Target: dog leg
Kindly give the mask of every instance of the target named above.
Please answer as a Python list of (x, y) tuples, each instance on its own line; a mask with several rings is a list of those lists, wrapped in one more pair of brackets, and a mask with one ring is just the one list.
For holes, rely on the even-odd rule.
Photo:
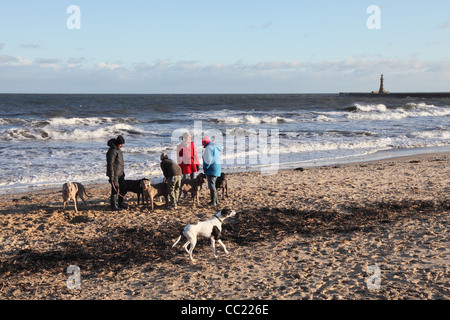
[(192, 255), (194, 249), (196, 245), (197, 240), (198, 239), (194, 238), (190, 240), (191, 245), (189, 250), (189, 254), (191, 261), (195, 261), (195, 260)]
[(183, 249), (189, 254), (189, 252), (188, 248), (187, 248), (190, 243), (190, 240), (189, 240), (183, 245)]
[(148, 208), (149, 203), (149, 199), (150, 197), (148, 193), (147, 193), (143, 194), (143, 196), (142, 205), (145, 206), (145, 204)]
[(217, 258), (217, 256), (215, 252), (215, 243), (216, 239), (220, 244), (220, 235), (221, 233), (218, 227), (216, 226), (214, 226), (211, 235), (211, 240), (212, 252), (214, 257)]
[(86, 209), (87, 207), (87, 205), (85, 200), (83, 196), (81, 194), (80, 197), (82, 200), (85, 207)]
[(76, 212), (78, 212), (77, 207), (77, 197), (75, 196), (73, 200), (74, 202), (75, 213)]
[(230, 254), (229, 253), (226, 248), (225, 244), (219, 239), (219, 240), (216, 241), (223, 247), (223, 248), (226, 254)]
[(218, 257), (215, 252), (215, 241), (213, 237), (212, 236), (211, 241), (212, 253), (214, 257), (214, 258), (218, 258)]

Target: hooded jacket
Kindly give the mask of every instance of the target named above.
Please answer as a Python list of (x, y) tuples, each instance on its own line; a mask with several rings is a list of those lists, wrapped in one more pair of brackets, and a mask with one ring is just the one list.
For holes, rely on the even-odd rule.
[(197, 172), (198, 170), (197, 166), (201, 164), (196, 150), (193, 142), (189, 142), (188, 147), (184, 143), (180, 143), (177, 147), (177, 162), (181, 168), (183, 174), (189, 174)]
[(107, 165), (107, 171), (106, 175), (112, 180), (117, 179), (123, 175), (124, 175), (124, 166), (123, 153), (118, 147), (116, 139), (109, 140), (107, 145), (110, 147), (106, 155)]
[(221, 173), (221, 159), (220, 155), (222, 151), (222, 147), (220, 145), (216, 145), (210, 142), (205, 147), (203, 158), (203, 167), (205, 175), (220, 177)]

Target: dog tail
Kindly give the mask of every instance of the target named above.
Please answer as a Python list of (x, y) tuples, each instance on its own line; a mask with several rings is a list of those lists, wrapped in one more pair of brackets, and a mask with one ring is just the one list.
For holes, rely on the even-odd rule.
[(84, 188), (83, 191), (84, 195), (89, 198), (92, 198), (92, 196), (88, 194), (87, 193), (86, 188)]
[(172, 248), (176, 246), (174, 245), (178, 245), (176, 244), (181, 240), (182, 236), (180, 235), (176, 241), (172, 246)]

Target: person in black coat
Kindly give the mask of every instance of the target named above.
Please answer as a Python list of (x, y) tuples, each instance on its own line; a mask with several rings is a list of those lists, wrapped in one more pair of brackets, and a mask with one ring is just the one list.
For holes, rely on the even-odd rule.
[(124, 163), (123, 154), (121, 149), (125, 142), (124, 138), (120, 135), (115, 139), (110, 139), (107, 145), (110, 147), (106, 155), (107, 165), (107, 175), (109, 178), (109, 182), (111, 185), (111, 209), (115, 211), (119, 211), (123, 209), (127, 209), (129, 207), (124, 203), (124, 199), (122, 195), (126, 189), (125, 182)]
[(160, 165), (167, 183), (168, 187), (169, 198), (172, 206), (177, 210), (177, 206), (181, 187), (182, 171), (181, 167), (176, 163), (170, 159), (169, 159), (167, 154), (163, 153), (160, 158), (162, 163)]

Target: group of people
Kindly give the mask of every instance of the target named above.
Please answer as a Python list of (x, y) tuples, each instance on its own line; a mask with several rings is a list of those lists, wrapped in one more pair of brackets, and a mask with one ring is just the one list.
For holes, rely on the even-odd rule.
[[(161, 162), (160, 166), (168, 186), (169, 202), (169, 207), (177, 208), (180, 194), (182, 179), (194, 179), (195, 175), (200, 169), (200, 161), (194, 143), (191, 139), (191, 135), (187, 132), (183, 134), (181, 143), (177, 147), (177, 162), (173, 161), (166, 153), (162, 153), (160, 157)], [(108, 144), (109, 149), (106, 155), (107, 165), (107, 174), (111, 188), (111, 194), (110, 201), (112, 210), (117, 211), (128, 208), (127, 204), (124, 202), (123, 191), (127, 190), (125, 179), (124, 164), (123, 154), (121, 149), (125, 143), (123, 136), (119, 135), (117, 138), (108, 140)], [(202, 145), (204, 148), (203, 157), (203, 170), (208, 182), (208, 187), (210, 191), (210, 201), (207, 205), (216, 206), (218, 198), (216, 187), (216, 180), (221, 174), (221, 158), (222, 146), (213, 143), (209, 137), (205, 136), (202, 140)]]

